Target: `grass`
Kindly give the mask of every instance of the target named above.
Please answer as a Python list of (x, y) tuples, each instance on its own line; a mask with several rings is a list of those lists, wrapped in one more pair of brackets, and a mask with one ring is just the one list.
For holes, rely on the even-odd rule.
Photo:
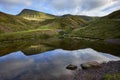
[(45, 13), (32, 10), (28, 9), (24, 9), (19, 15), (18, 13), (18, 16), (23, 17), (25, 19), (35, 21), (45, 21), (47, 19), (54, 19), (55, 17), (55, 16)]
[(120, 80), (120, 73), (117, 73), (113, 74), (106, 74), (103, 79), (106, 80)]
[(56, 30), (50, 29), (35, 29), (35, 30), (21, 31), (17, 32), (5, 33), (0, 35), (0, 40), (1, 42), (4, 41), (19, 40), (22, 39), (20, 40), (29, 39), (36, 39), (36, 38), (40, 39), (38, 38), (42, 39), (46, 39), (48, 36), (48, 38), (53, 35), (57, 34)]
[(86, 25), (86, 21), (80, 17), (78, 16), (69, 16), (65, 17), (57, 17), (54, 19), (49, 19), (45, 21), (41, 22), (40, 23), (41, 26), (46, 25), (50, 25), (48, 26), (53, 27), (59, 29), (65, 29), (72, 28), (72, 29), (81, 27), (82, 26)]
[[(80, 28), (78, 27), (82, 26), (86, 24), (86, 21), (80, 17), (78, 16), (74, 16), (62, 17), (58, 17), (48, 14), (46, 14), (44, 13), (31, 10), (24, 10), (17, 16), (6, 14), (1, 12), (0, 15), (0, 34), (4, 33), (13, 32), (24, 31), (35, 29), (67, 29), (65, 30), (72, 28)], [(36, 19), (40, 19), (40, 21), (36, 20), (29, 20), (23, 18), (26, 17), (30, 19), (30, 18), (33, 19), (32, 18)]]
[(33, 22), (29, 21), (17, 16), (7, 14), (0, 12), (0, 33), (3, 34), (1, 33), (12, 32), (21, 31), (26, 30), (35, 29), (37, 24), (36, 24)]
[(78, 28), (85, 25), (86, 25), (87, 22), (91, 20), (89, 19), (94, 20), (90, 17), (84, 16), (75, 16), (71, 15), (58, 17), (58, 16), (51, 15), (46, 13), (36, 11), (27, 9), (24, 9), (21, 13), (16, 16), (14, 15), (7, 14), (0, 12), (0, 34), (4, 33), (13, 32), (24, 31), (35, 29), (67, 29), (65, 30), (70, 29)]
[(72, 34), (79, 37), (87, 37), (92, 38), (107, 39), (116, 38), (120, 38), (119, 35), (120, 37), (120, 20), (114, 19), (103, 19), (105, 20), (102, 19), (100, 20), (94, 21), (89, 23), (89, 25), (85, 27), (79, 28), (81, 29), (74, 30)]

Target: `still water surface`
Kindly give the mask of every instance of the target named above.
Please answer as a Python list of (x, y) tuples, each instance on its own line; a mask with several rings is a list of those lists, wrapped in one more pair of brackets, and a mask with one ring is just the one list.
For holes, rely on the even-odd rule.
[(78, 65), (80, 69), (80, 64), (91, 61), (96, 61), (100, 63), (105, 62), (111, 61), (115, 61), (120, 60), (120, 58), (112, 55), (100, 52), (98, 52), (90, 48), (85, 48), (87, 49), (74, 50), (70, 51), (59, 49), (54, 50), (50, 51), (35, 55), (28, 56), (24, 55), (24, 53), (20, 51), (11, 53), (7, 55), (0, 57), (0, 80), (73, 80), (75, 71), (68, 70), (67, 71), (66, 66), (70, 64)]

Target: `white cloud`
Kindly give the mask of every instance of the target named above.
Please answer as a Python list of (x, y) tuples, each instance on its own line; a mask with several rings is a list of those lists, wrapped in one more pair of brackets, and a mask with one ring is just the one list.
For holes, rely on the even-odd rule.
[(88, 10), (93, 9), (104, 5), (109, 1), (107, 0), (102, 1), (100, 0), (51, 0), (51, 6), (56, 9), (60, 10), (69, 9), (67, 10), (72, 9), (74, 9), (78, 7), (82, 8), (80, 9)]
[(34, 9), (40, 11), (40, 10), (43, 11), (53, 14), (58, 15), (68, 14), (81, 15), (97, 16), (101, 16), (111, 13), (113, 11), (120, 9), (120, 0), (0, 0), (0, 8), (2, 5), (2, 8), (6, 8), (7, 9), (8, 7), (8, 11), (11, 6), (13, 10), (14, 8), (14, 11), (18, 9), (21, 10), (19, 9), (27, 8)]
[(32, 4), (32, 0), (0, 0), (1, 5), (2, 4), (11, 5), (26, 5), (27, 6)]
[(9, 9), (17, 7), (30, 6), (32, 4), (32, 0), (0, 0), (0, 8), (1, 6), (4, 10), (5, 7), (5, 9)]
[[(66, 14), (72, 13), (70, 14), (79, 15), (83, 15), (96, 16), (100, 16), (105, 15), (109, 13), (118, 9), (120, 9), (120, 0), (52, 0), (50, 3), (50, 7), (51, 5), (53, 9), (57, 10), (59, 11), (55, 14), (61, 15)], [(109, 8), (110, 6), (110, 11), (102, 11), (105, 9)]]

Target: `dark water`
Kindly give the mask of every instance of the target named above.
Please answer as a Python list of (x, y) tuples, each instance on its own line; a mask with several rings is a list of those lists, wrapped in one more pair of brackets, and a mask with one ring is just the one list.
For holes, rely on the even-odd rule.
[(24, 52), (25, 55), (37, 54), (43, 52), (45, 52), (51, 50), (58, 49), (73, 50), (88, 48), (89, 48), (89, 47), (98, 51), (106, 53), (110, 53), (117, 56), (120, 56), (120, 45), (118, 44), (114, 44), (106, 42), (102, 40), (92, 40), (94, 41), (89, 40), (85, 40), (79, 39), (80, 40), (75, 39), (71, 39), (67, 38), (68, 39), (61, 39), (63, 40), (56, 38), (50, 38), (52, 39), (40, 40), (39, 39), (33, 40), (26, 40), (8, 41), (0, 42), (0, 56), (2, 56), (8, 54), (12, 52), (20, 51)]
[(74, 80), (74, 75), (75, 71), (67, 70), (66, 67), (67, 65), (72, 64), (77, 65), (80, 69), (80, 64), (83, 63), (91, 61), (96, 61), (100, 63), (102, 62), (113, 61), (120, 60), (120, 58), (115, 56), (113, 56), (109, 54), (98, 52), (90, 48), (86, 48), (88, 49), (82, 49), (78, 50), (70, 51), (59, 49), (54, 50), (42, 53), (42, 54), (33, 55), (29, 56), (24, 55), (24, 53), (20, 51), (12, 53), (9, 54), (4, 56), (0, 57), (0, 80)]

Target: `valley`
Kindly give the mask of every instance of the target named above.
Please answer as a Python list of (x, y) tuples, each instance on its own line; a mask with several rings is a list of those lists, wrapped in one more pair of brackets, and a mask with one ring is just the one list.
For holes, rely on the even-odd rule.
[[(1, 43), (0, 49), (3, 49), (3, 45), (5, 49), (4, 43), (5, 44), (9, 44), (7, 46), (11, 45), (11, 42), (16, 44), (19, 46), (23, 46), (18, 44), (20, 43), (21, 44), (25, 42), (28, 42), (29, 46), (31, 46), (36, 42), (48, 49), (42, 51), (44, 51), (60, 48), (65, 49), (75, 49), (86, 48), (91, 47), (99, 51), (104, 52), (112, 53), (113, 54), (118, 55), (120, 54), (119, 49), (120, 45), (119, 44), (119, 40), (116, 42), (111, 43), (109, 40), (113, 39), (119, 39), (120, 35), (120, 21), (118, 13), (120, 13), (120, 11), (118, 11), (114, 12), (107, 16), (103, 17), (93, 17), (85, 16), (71, 15), (69, 14), (61, 16), (56, 16), (28, 9), (24, 9), (22, 12), (17, 15), (13, 15), (7, 14), (1, 12), (0, 15), (0, 45)], [(5, 51), (5, 53), (4, 54), (11, 53), (4, 50), (0, 52), (3, 54), (3, 51)], [(104, 47), (100, 47), (103, 45), (104, 45)], [(34, 54), (34, 51), (33, 53), (30, 54)], [(79, 44), (79, 45), (76, 44), (80, 43)], [(50, 49), (47, 48), (50, 47)], [(7, 50), (10, 51), (12, 50)], [(113, 47), (114, 45), (114, 49)]]
[[(31, 80), (29, 79), (36, 80), (81, 80), (79, 79), (85, 80), (89, 80), (87, 79), (94, 80), (118, 80), (120, 77), (119, 71), (120, 50), (120, 10), (114, 12), (106, 16), (100, 17), (95, 17), (79, 15), (74, 15), (68, 14), (60, 16), (52, 15), (50, 14), (37, 11), (28, 9), (23, 9), (19, 14), (15, 15), (8, 14), (1, 12), (0, 13), (0, 79), (5, 80), (9, 79), (10, 80)], [(90, 69), (89, 68), (90, 65), (87, 64), (88, 69), (84, 70), (81, 65), (88, 62), (89, 63), (93, 63), (93, 65), (95, 65), (94, 63), (100, 64), (101, 68), (93, 68), (97, 66), (97, 65)], [(69, 65), (72, 65), (72, 67), (76, 66), (76, 70), (68, 70), (65, 68)], [(95, 61), (97, 62), (92, 62)], [(112, 65), (114, 64), (115, 66)]]

